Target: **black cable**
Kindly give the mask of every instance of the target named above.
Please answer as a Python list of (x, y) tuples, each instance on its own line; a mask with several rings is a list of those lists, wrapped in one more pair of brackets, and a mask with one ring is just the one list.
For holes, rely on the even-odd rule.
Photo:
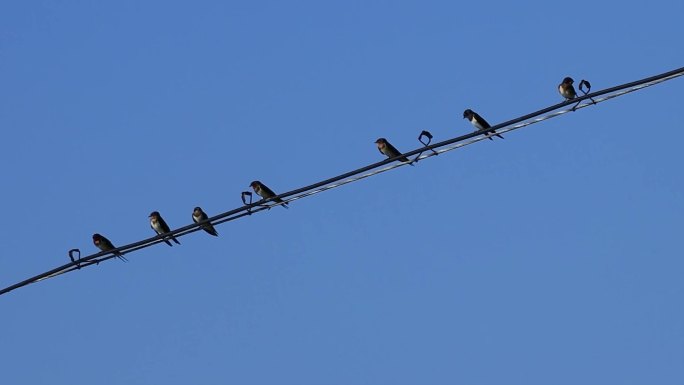
[(114, 252), (129, 253), (163, 242), (163, 238), (173, 235), (179, 237), (201, 230), (201, 224), (209, 222), (215, 225), (238, 219), (276, 206), (264, 204), (280, 198), (285, 198), (313, 190), (366, 172), (394, 162), (403, 157), (409, 157), (476, 137), (483, 134), (519, 123), (573, 104), (578, 104), (585, 100), (612, 93), (654, 82), (671, 80), (666, 78), (684, 75), (684, 67), (668, 72), (580, 96), (496, 125), (482, 130), (473, 132), (419, 148), (393, 158), (389, 158), (313, 184), (283, 193), (271, 198), (248, 204), (212, 217), (204, 222), (191, 224), (171, 231), (171, 232), (142, 240), (107, 251), (102, 251), (79, 259), (22, 281), (0, 290), (0, 296), (23, 286), (83, 268), (95, 265), (115, 257)]

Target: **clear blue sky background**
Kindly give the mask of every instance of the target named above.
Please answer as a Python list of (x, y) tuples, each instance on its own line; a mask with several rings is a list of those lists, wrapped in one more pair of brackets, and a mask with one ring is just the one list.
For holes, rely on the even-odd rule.
[[(682, 79), (678, 79), (485, 142), (291, 204), (291, 210), (276, 209), (219, 226), (219, 239), (200, 232), (181, 238), (182, 246), (158, 245), (130, 255), (127, 265), (117, 260), (20, 289), (0, 297), (2, 384), (681, 384), (684, 380), (684, 335), (682, 234), (684, 211), (682, 166)], [(472, 131), (461, 111), (471, 107), (494, 124), (560, 102), (556, 87), (564, 76), (590, 80), (596, 90), (683, 66), (683, 2), (546, 2), (353, 1), (329, 2), (121, 1), (5, 1), (0, 6), (0, 160), (3, 221), (0, 246), (0, 283), (3, 287), (67, 262), (67, 250), (77, 247), (88, 254), (96, 251), (89, 238), (98, 231), (120, 246), (153, 235), (146, 216), (158, 209), (173, 228), (188, 225), (196, 204), (212, 215), (240, 206), (240, 195), (255, 178), (282, 192), (383, 159), (372, 142), (383, 135), (403, 151), (418, 147), (417, 134), (427, 128), (440, 140)]]

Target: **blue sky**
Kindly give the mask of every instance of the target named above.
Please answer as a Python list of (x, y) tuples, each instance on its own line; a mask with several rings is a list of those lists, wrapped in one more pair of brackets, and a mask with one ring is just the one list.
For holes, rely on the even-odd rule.
[[(684, 375), (684, 323), (681, 242), (683, 203), (681, 104), (684, 80), (677, 79), (511, 133), (503, 140), (487, 141), (291, 204), (291, 210), (276, 209), (219, 226), (217, 239), (199, 231), (180, 239), (182, 246), (158, 245), (130, 255), (128, 264), (115, 260), (1, 295), (3, 384), (680, 384)], [(566, 76), (591, 80), (594, 91), (683, 66), (681, 1), (610, 5), (593, 2), (352, 2), (123, 1), (5, 2), (0, 5), (0, 165), (3, 181), (0, 283), (3, 287), (67, 262), (69, 248), (92, 254), (91, 234), (98, 231), (120, 246), (153, 235), (146, 216), (156, 209), (173, 228), (191, 224), (192, 207), (201, 206), (210, 216), (237, 207), (251, 180), (259, 179), (280, 193), (383, 159), (372, 142), (385, 136), (403, 152), (417, 147), (416, 135), (428, 128), (438, 141), (472, 131), (461, 112), (470, 107), (495, 124), (561, 101), (555, 87)]]

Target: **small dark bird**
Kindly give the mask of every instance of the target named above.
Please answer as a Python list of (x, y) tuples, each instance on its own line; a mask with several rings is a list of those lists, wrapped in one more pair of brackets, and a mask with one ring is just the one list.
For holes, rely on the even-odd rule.
[(576, 98), (577, 96), (575, 89), (573, 85), (574, 81), (571, 77), (565, 77), (562, 82), (558, 87), (559, 92), (566, 100), (570, 100)]
[[(155, 211), (149, 215), (150, 223), (151, 227), (157, 234), (161, 235), (170, 232), (170, 228), (166, 223), (161, 216), (159, 212)], [(174, 246), (169, 242), (169, 239), (173, 240), (175, 243), (180, 245), (180, 242), (172, 235), (164, 238), (164, 242), (170, 246)]]
[[(389, 158), (393, 158), (401, 155), (401, 153), (392, 145), (384, 138), (378, 138), (375, 142), (380, 153), (384, 154)], [(397, 160), (407, 163), (411, 164), (410, 160), (406, 157), (402, 157)]]
[[(476, 129), (478, 131), (492, 127), (487, 121), (478, 114), (470, 109), (466, 109), (463, 114), (463, 119), (468, 119), (471, 123)], [(485, 135), (488, 139), (493, 140), (490, 134), (493, 134), (500, 138), (505, 139), (494, 130), (490, 130)]]
[[(252, 187), (255, 193), (256, 193), (264, 199), (272, 198), (277, 195), (272, 190), (265, 185), (259, 181), (254, 181), (250, 183), (250, 187)], [(287, 209), (288, 208), (287, 203), (283, 203), (284, 201), (278, 198), (273, 201), (277, 203), (282, 203), (282, 206)]]
[[(199, 207), (195, 207), (192, 214), (192, 219), (196, 224), (209, 218), (206, 213)], [(208, 222), (201, 224), (202, 229), (211, 235), (218, 236), (217, 232), (212, 224)]]
[[(115, 249), (115, 246), (108, 239), (101, 235), (95, 232), (92, 237), (95, 246), (102, 251), (107, 251)], [(127, 259), (119, 252), (117, 251), (113, 254), (126, 263)]]

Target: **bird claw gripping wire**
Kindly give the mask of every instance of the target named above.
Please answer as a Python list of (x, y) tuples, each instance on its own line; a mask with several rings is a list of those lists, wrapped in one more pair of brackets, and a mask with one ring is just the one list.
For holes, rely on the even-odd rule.
[[(244, 205), (246, 206), (250, 206), (247, 210), (250, 215), (251, 215), (252, 212), (251, 209), (253, 195), (252, 192), (247, 191), (243, 191), (241, 194), (241, 199)], [(247, 201), (246, 197), (249, 197), (249, 201)]]
[[(70, 249), (68, 253), (70, 259), (72, 263), (77, 263), (77, 266), (80, 270), (80, 250), (78, 249)], [(76, 257), (74, 257), (74, 254), (76, 254)]]
[[(589, 94), (591, 89), (591, 85), (589, 81), (582, 79), (579, 85), (580, 92), (581, 91), (585, 95)], [(592, 102), (592, 104), (596, 104), (596, 102), (591, 97), (589, 98)], [(585, 89), (584, 89), (586, 86), (586, 92)]]
[[(433, 136), (429, 131), (425, 130), (423, 130), (420, 134), (418, 138), (419, 142), (425, 146), (426, 148), (430, 144), (433, 138)], [(419, 152), (416, 156), (411, 163), (415, 163), (417, 162), (424, 151)], [(434, 149), (430, 149), (434, 154), (435, 155), (440, 155)], [(424, 141), (424, 138), (426, 138), (426, 141)]]

